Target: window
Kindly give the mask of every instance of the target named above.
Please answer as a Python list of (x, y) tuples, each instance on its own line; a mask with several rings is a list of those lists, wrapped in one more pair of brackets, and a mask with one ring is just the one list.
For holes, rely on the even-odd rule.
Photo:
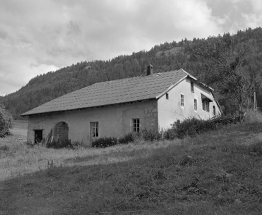
[(133, 127), (133, 132), (139, 132), (140, 130), (140, 119), (138, 118), (134, 118), (136, 119), (132, 119)]
[(184, 96), (185, 95), (181, 94), (181, 106), (184, 107)]
[(209, 112), (209, 101), (207, 100), (202, 100), (202, 104), (203, 110)]
[(90, 122), (90, 129), (91, 137), (98, 137), (99, 135), (99, 123), (97, 122)]
[(197, 99), (194, 99), (194, 110), (197, 111)]
[(215, 117), (216, 113), (216, 109), (214, 105), (213, 107), (213, 114)]
[(168, 101), (169, 97), (169, 94), (167, 92), (166, 94), (166, 98)]
[(194, 92), (194, 83), (195, 82), (191, 81), (191, 92), (195, 93)]

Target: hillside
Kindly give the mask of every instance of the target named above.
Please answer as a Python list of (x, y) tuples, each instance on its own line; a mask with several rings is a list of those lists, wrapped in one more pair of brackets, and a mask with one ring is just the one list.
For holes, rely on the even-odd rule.
[[(228, 103), (220, 94), (220, 86), (209, 78), (213, 75), (207, 67), (207, 63), (205, 59), (196, 57), (196, 50), (202, 49), (205, 44), (211, 44), (222, 36), (215, 37), (210, 37), (206, 39), (200, 39), (194, 38), (193, 41), (185, 39), (179, 42), (175, 41), (154, 46), (150, 51), (141, 51), (128, 56), (119, 56), (107, 61), (80, 62), (53, 72), (38, 76), (30, 80), (28, 84), (16, 92), (0, 98), (0, 103), (3, 103), (9, 111), (13, 114), (15, 118), (19, 118), (20, 114), (57, 97), (92, 84), (98, 82), (143, 75), (145, 74), (146, 67), (150, 62), (154, 67), (154, 73), (170, 71), (182, 68), (204, 82), (211, 85), (216, 91), (221, 104), (226, 110)], [(262, 77), (262, 28), (248, 29), (244, 31), (239, 31), (237, 34), (229, 36), (238, 44), (245, 46), (252, 44), (255, 48), (255, 52), (249, 55), (244, 63), (247, 69), (256, 71)], [(258, 100), (258, 106), (262, 107), (262, 94), (257, 94)], [(256, 91), (259, 92), (259, 86), (256, 86)], [(225, 34), (223, 37), (229, 35)]]
[[(150, 143), (144, 142), (116, 146), (105, 149), (85, 149), (73, 150), (65, 149), (61, 150), (49, 149), (40, 146), (28, 148), (21, 143), (14, 146), (10, 144), (6, 147), (1, 147), (0, 166), (13, 177), (0, 181), (0, 214), (59, 214), (140, 214), (149, 215), (167, 214), (206, 215), (213, 214), (228, 215), (261, 214), (262, 206), (262, 186), (261, 182), (262, 170), (262, 148), (261, 123), (246, 123), (233, 125), (192, 138), (187, 138), (183, 140), (163, 141)], [(28, 171), (34, 173), (23, 175)], [(48, 164), (44, 168), (43, 163)]]

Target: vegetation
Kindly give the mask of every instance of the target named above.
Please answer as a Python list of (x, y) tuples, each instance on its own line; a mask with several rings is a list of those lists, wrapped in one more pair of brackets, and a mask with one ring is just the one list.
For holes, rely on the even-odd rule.
[(57, 71), (38, 76), (30, 80), (28, 84), (16, 92), (0, 98), (0, 103), (3, 103), (9, 111), (13, 114), (15, 118), (19, 118), (20, 114), (57, 97), (78, 89), (88, 86), (97, 82), (119, 79), (129, 77), (145, 75), (146, 66), (150, 63), (154, 66), (154, 72), (164, 72), (182, 68), (198, 78), (201, 81), (210, 85), (214, 88), (220, 104), (223, 108), (224, 113), (232, 113), (241, 106), (246, 107), (250, 106), (252, 102), (251, 94), (255, 91), (257, 92), (258, 107), (262, 107), (262, 94), (260, 88), (261, 83), (262, 55), (262, 28), (242, 30), (233, 35), (226, 34), (222, 36), (212, 37), (205, 39), (194, 38), (192, 41), (185, 39), (178, 42), (175, 41), (154, 46), (150, 51), (141, 51), (128, 56), (120, 56), (108, 61), (103, 61), (81, 62), (61, 69)]
[(10, 135), (10, 128), (12, 128), (13, 123), (12, 125), (13, 119), (11, 113), (4, 108), (4, 106), (0, 105), (0, 138), (7, 136), (5, 135)]
[[(13, 147), (3, 149), (4, 157), (1, 158), (0, 166), (4, 164), (3, 159), (11, 159), (8, 163), (16, 167), (27, 161), (28, 169), (37, 168), (34, 163), (46, 162), (47, 166), (36, 173), (13, 177), (0, 182), (1, 191), (0, 200), (0, 213), (7, 214), (97, 214), (175, 214), (200, 215), (214, 214), (229, 215), (260, 214), (262, 209), (262, 190), (261, 186), (262, 164), (262, 154), (261, 123), (245, 123), (241, 124), (231, 124), (218, 130), (199, 135), (194, 138), (164, 142), (137, 144), (133, 148), (132, 144), (110, 147), (106, 149), (82, 149), (78, 151), (65, 149), (59, 151), (42, 147), (28, 148), (24, 158), (17, 151), (15, 156), (11, 155)], [(39, 158), (30, 164), (29, 161), (39, 152)], [(16, 158), (21, 162), (10, 162)], [(48, 163), (47, 159), (54, 159)]]
[[(102, 148), (112, 146), (119, 144), (125, 144), (133, 142), (146, 141), (150, 142), (154, 141), (165, 140), (173, 140), (176, 138), (182, 139), (188, 136), (194, 137), (198, 134), (201, 134), (209, 131), (218, 129), (225, 125), (232, 123), (236, 123), (240, 121), (240, 118), (231, 116), (222, 116), (208, 120), (204, 120), (193, 118), (187, 119), (182, 122), (178, 121), (174, 123), (171, 128), (163, 132), (153, 130), (149, 130), (145, 129), (140, 132), (133, 132), (129, 133), (118, 139), (114, 137), (107, 137), (99, 138), (92, 142), (92, 147), (98, 147)], [(254, 114), (262, 119), (262, 115), (258, 111), (256, 115), (255, 112), (249, 111), (248, 117), (251, 118), (250, 122), (255, 120)], [(261, 121), (260, 118), (258, 122)]]
[(174, 123), (173, 122), (172, 128), (168, 129), (164, 134), (164, 138), (169, 139), (173, 139), (178, 138), (182, 139), (188, 136), (193, 137), (197, 135), (197, 134), (201, 134), (209, 131), (218, 129), (227, 124), (240, 122), (241, 118), (237, 117), (230, 116), (230, 115), (226, 116), (222, 115), (222, 116), (215, 118), (207, 120), (203, 120), (194, 118), (187, 119), (182, 122), (178, 121)]
[(112, 146), (117, 144), (118, 143), (117, 138), (111, 137), (103, 137), (105, 138), (100, 138), (95, 140), (95, 141), (92, 142), (92, 147), (97, 147), (102, 148)]

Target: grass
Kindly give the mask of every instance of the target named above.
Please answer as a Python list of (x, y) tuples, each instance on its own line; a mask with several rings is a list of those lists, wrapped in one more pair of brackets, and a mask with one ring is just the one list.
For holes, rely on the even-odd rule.
[[(147, 143), (148, 142), (111, 147), (104, 149), (61, 150), (47, 149), (41, 147), (31, 148), (21, 145), (17, 150), (15, 155), (7, 154), (15, 150), (15, 144), (8, 149), (3, 150), (4, 159), (16, 160), (17, 171), (23, 171), (22, 165), (26, 164), (34, 170), (29, 174), (20, 173), (3, 179), (0, 183), (0, 214), (134, 214), (243, 214), (261, 214), (262, 206), (262, 123), (248, 123), (246, 124), (230, 125), (217, 131), (212, 131), (195, 137), (172, 141)], [(42, 161), (48, 166), (37, 170)], [(49, 160), (53, 160), (52, 164), (47, 165)]]

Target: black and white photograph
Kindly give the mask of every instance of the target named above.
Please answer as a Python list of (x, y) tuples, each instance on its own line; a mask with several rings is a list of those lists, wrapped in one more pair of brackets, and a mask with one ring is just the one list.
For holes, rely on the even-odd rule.
[(0, 215), (203, 215), (262, 215), (262, 0), (23, 0), (0, 0)]

